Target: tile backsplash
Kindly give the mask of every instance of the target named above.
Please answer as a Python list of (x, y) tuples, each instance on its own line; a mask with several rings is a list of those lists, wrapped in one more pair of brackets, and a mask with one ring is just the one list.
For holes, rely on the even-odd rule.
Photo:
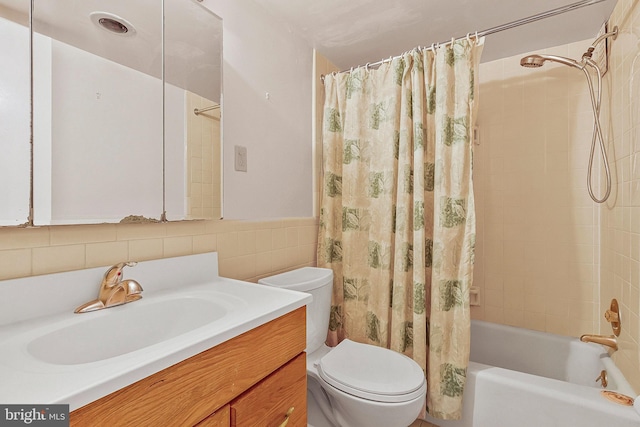
[(0, 228), (0, 280), (110, 265), (125, 260), (139, 261), (216, 251), (219, 255), (220, 276), (252, 281), (256, 281), (262, 277), (299, 267), (316, 265), (317, 218), (289, 218), (266, 221), (236, 221), (228, 220), (192, 221), (146, 224), (113, 224), (58, 226), (31, 228)]

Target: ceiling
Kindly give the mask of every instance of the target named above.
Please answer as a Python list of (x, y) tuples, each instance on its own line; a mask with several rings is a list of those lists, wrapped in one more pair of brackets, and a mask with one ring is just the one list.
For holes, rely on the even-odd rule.
[[(573, 3), (578, 0), (356, 0), (254, 0), (270, 13), (285, 22), (290, 29), (305, 38), (309, 43), (342, 70), (400, 54), (417, 46), (424, 46), (481, 31)], [(602, 25), (610, 15), (617, 0), (606, 0), (564, 14), (487, 36), (482, 56), (482, 62), (595, 37)]]
[[(497, 26), (570, 4), (576, 0), (284, 0), (252, 0), (291, 30), (300, 36), (342, 70), (400, 54), (417, 46), (426, 46)], [(161, 74), (160, 3), (156, 0), (36, 0), (34, 18), (36, 30), (64, 42), (157, 77)], [(213, 95), (211, 82), (199, 89), (197, 82), (205, 82), (202, 76), (220, 75), (220, 65), (203, 64), (200, 58), (221, 58), (221, 22), (194, 0), (165, 0), (167, 22), (167, 44), (165, 48), (167, 81), (212, 99), (219, 99), (219, 85), (215, 85)], [(567, 13), (487, 36), (482, 56), (482, 62), (595, 37), (615, 6), (617, 0), (603, 0), (598, 3)], [(111, 12), (131, 22), (137, 29), (136, 37), (123, 37), (109, 33), (93, 24), (87, 15), (96, 10)], [(0, 0), (0, 15), (25, 24), (29, 0)]]

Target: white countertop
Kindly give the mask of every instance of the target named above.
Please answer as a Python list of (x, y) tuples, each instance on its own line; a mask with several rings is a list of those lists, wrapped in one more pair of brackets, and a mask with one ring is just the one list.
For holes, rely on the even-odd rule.
[[(138, 280), (145, 289), (141, 300), (121, 306), (84, 314), (73, 314), (73, 306), (61, 312), (43, 315), (38, 311), (17, 315), (18, 321), (9, 323), (10, 317), (6, 317), (0, 328), (0, 401), (4, 404), (18, 403), (25, 404), (67, 403), (73, 410), (212, 347), (277, 318), (310, 302), (312, 297), (307, 294), (224, 278), (217, 277), (217, 254), (204, 254), (191, 257), (184, 257), (146, 262), (148, 268), (138, 268), (144, 264), (126, 270), (126, 277)], [(127, 353), (87, 363), (65, 364), (48, 363), (36, 358), (28, 345), (36, 338), (99, 316), (112, 316), (130, 310), (181, 298), (207, 298), (226, 307), (226, 314), (218, 319), (179, 335)], [(3, 306), (12, 302), (4, 298), (3, 293), (16, 286), (24, 285), (34, 291), (34, 277), (0, 282), (0, 300)], [(185, 267), (195, 279), (188, 283), (180, 282), (178, 286), (167, 286), (172, 276), (180, 273)], [(74, 272), (39, 277), (44, 286), (53, 286), (50, 282), (51, 276), (56, 276), (54, 282), (61, 283), (74, 280)], [(4, 307), (10, 311), (30, 310), (19, 295), (12, 308)], [(164, 278), (163, 284), (146, 282), (145, 271), (153, 271), (155, 276)], [(148, 325), (133, 324), (132, 328), (153, 326), (153, 319), (148, 319)], [(64, 342), (58, 342), (57, 353), (66, 349)], [(200, 267), (204, 277), (198, 277), (192, 270)], [(59, 299), (64, 299), (64, 289), (60, 289)], [(96, 296), (99, 282), (94, 285)], [(165, 266), (171, 267), (162, 274)]]

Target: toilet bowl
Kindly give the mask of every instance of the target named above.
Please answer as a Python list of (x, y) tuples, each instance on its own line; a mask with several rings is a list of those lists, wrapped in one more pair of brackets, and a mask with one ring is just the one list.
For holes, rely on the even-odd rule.
[(426, 382), (423, 371), (416, 362), (404, 355), (381, 347), (359, 343), (346, 339), (332, 349), (324, 344), (328, 327), (333, 277), (332, 269), (307, 267), (263, 279), (258, 283), (311, 293), (314, 299), (307, 307), (307, 373), (309, 414), (314, 416), (323, 415), (322, 424), (313, 427), (406, 427), (416, 419), (424, 405), (426, 394)]

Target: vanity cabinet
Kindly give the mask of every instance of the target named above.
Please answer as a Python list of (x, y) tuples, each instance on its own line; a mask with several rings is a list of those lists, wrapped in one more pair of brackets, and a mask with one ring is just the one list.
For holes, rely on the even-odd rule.
[(236, 399), (231, 404), (231, 427), (254, 426), (280, 426), (288, 419), (287, 426), (306, 426), (306, 354), (302, 353), (294, 359)]
[(278, 318), (101, 398), (72, 412), (70, 418), (70, 426), (195, 426), (280, 427), (285, 420), (287, 411), (292, 407), (287, 427), (306, 426), (306, 355), (303, 351), (306, 345), (306, 314), (304, 306)]

